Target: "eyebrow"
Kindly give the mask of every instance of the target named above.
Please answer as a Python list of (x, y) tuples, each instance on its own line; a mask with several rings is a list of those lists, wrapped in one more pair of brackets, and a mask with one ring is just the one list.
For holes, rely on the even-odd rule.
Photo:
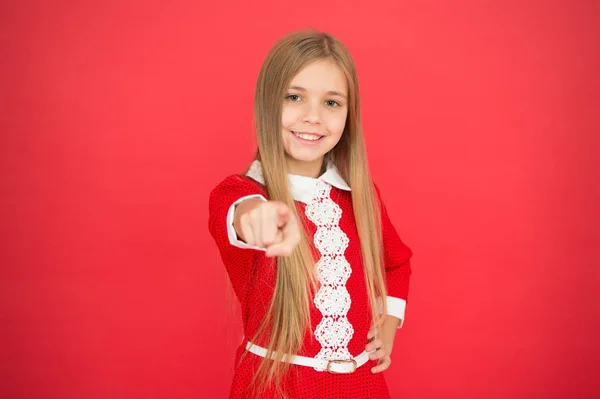
[[(346, 95), (342, 94), (341, 92), (335, 91), (327, 91), (326, 94), (329, 95), (338, 96), (343, 98), (346, 99)], [(296, 90), (304, 92), (308, 92), (307, 91), (305, 88), (298, 86), (290, 86), (289, 89)]]

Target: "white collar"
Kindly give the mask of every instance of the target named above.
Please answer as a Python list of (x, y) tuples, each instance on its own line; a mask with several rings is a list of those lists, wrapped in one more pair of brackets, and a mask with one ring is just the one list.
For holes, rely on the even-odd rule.
[[(294, 200), (296, 200), (307, 204), (311, 201), (318, 181), (321, 180), (339, 189), (343, 190), (350, 191), (351, 189), (340, 174), (336, 166), (331, 163), (328, 163), (326, 172), (317, 178), (298, 175), (288, 173), (288, 179)], [(265, 184), (262, 172), (261, 164), (259, 160), (255, 160), (251, 165), (246, 175), (251, 178), (264, 185)]]

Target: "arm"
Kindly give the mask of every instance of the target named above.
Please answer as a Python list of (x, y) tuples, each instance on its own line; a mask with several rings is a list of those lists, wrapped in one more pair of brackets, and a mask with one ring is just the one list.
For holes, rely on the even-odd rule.
[(380, 195), (382, 233), (384, 256), (384, 265), (386, 273), (386, 283), (388, 291), (386, 299), (388, 318), (394, 318), (398, 319), (398, 323), (397, 328), (401, 328), (405, 318), (405, 311), (408, 298), (410, 277), (412, 273), (410, 261), (412, 256), (412, 252), (410, 248), (403, 243), (398, 234), (390, 219), (385, 206), (381, 200)]
[(372, 368), (372, 372), (377, 373), (386, 370), (391, 365), (391, 355), (397, 330), (402, 326), (405, 316), (405, 310), (407, 301), (411, 271), (410, 260), (412, 252), (401, 240), (389, 217), (378, 188), (376, 187), (377, 194), (381, 205), (381, 217), (384, 258), (384, 266), (386, 274), (386, 284), (389, 292), (386, 297), (387, 315), (384, 321), (380, 327), (380, 331), (370, 331), (368, 339), (374, 338), (366, 347), (367, 351), (377, 350), (369, 355), (372, 360), (379, 360), (379, 364)]
[(395, 336), (397, 330), (399, 326), (401, 320), (397, 318), (392, 316), (388, 316), (384, 321), (381, 330), (381, 339), (383, 343), (383, 347), (386, 348), (387, 354), (389, 356), (391, 356), (394, 344)]
[(235, 209), (236, 205), (242, 202), (245, 197), (263, 198), (267, 195), (264, 189), (256, 182), (242, 175), (233, 175), (226, 178), (211, 191), (209, 201), (208, 229), (214, 240), (233, 287), (238, 297), (243, 297), (245, 292), (251, 270), (259, 251), (253, 250), (242, 241), (238, 240), (233, 226)]
[(294, 213), (286, 204), (276, 201), (267, 201), (262, 195), (249, 195), (238, 200), (229, 208), (227, 219), (228, 234), (230, 243), (239, 248), (248, 248), (267, 252), (266, 257), (281, 256), (289, 256), (300, 240), (300, 234)]
[(373, 327), (369, 333), (368, 338), (368, 342), (366, 346), (366, 351), (371, 352), (369, 356), (370, 360), (378, 360), (378, 365), (370, 369), (374, 373), (382, 372), (389, 368), (391, 364), (391, 354), (393, 350), (395, 335), (399, 325), (400, 319), (388, 315), (382, 324), (379, 331)]
[(265, 251), (265, 249), (257, 245), (248, 244), (247, 240), (244, 238), (241, 226), (240, 218), (243, 214), (248, 212), (255, 208), (262, 203), (267, 201), (263, 196), (258, 194), (256, 195), (251, 195), (242, 197), (232, 204), (229, 209), (227, 215), (227, 223), (228, 235), (230, 244), (236, 247), (244, 249), (253, 249), (263, 251)]

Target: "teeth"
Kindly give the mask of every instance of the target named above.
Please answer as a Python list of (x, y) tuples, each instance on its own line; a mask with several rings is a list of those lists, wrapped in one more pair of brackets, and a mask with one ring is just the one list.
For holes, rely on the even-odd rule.
[(319, 139), (320, 137), (321, 136), (310, 135), (312, 134), (307, 134), (295, 133), (297, 136), (301, 138), (306, 140), (315, 141)]

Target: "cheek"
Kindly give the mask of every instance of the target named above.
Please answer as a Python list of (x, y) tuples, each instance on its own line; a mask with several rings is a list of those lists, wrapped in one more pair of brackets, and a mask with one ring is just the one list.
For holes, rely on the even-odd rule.
[(286, 128), (289, 127), (296, 122), (297, 117), (297, 113), (293, 108), (284, 106), (282, 110), (282, 127)]
[(344, 130), (346, 122), (347, 117), (347, 113), (340, 113), (339, 115), (335, 115), (335, 117), (331, 118), (328, 125), (329, 129), (329, 131), (332, 135), (341, 136)]

